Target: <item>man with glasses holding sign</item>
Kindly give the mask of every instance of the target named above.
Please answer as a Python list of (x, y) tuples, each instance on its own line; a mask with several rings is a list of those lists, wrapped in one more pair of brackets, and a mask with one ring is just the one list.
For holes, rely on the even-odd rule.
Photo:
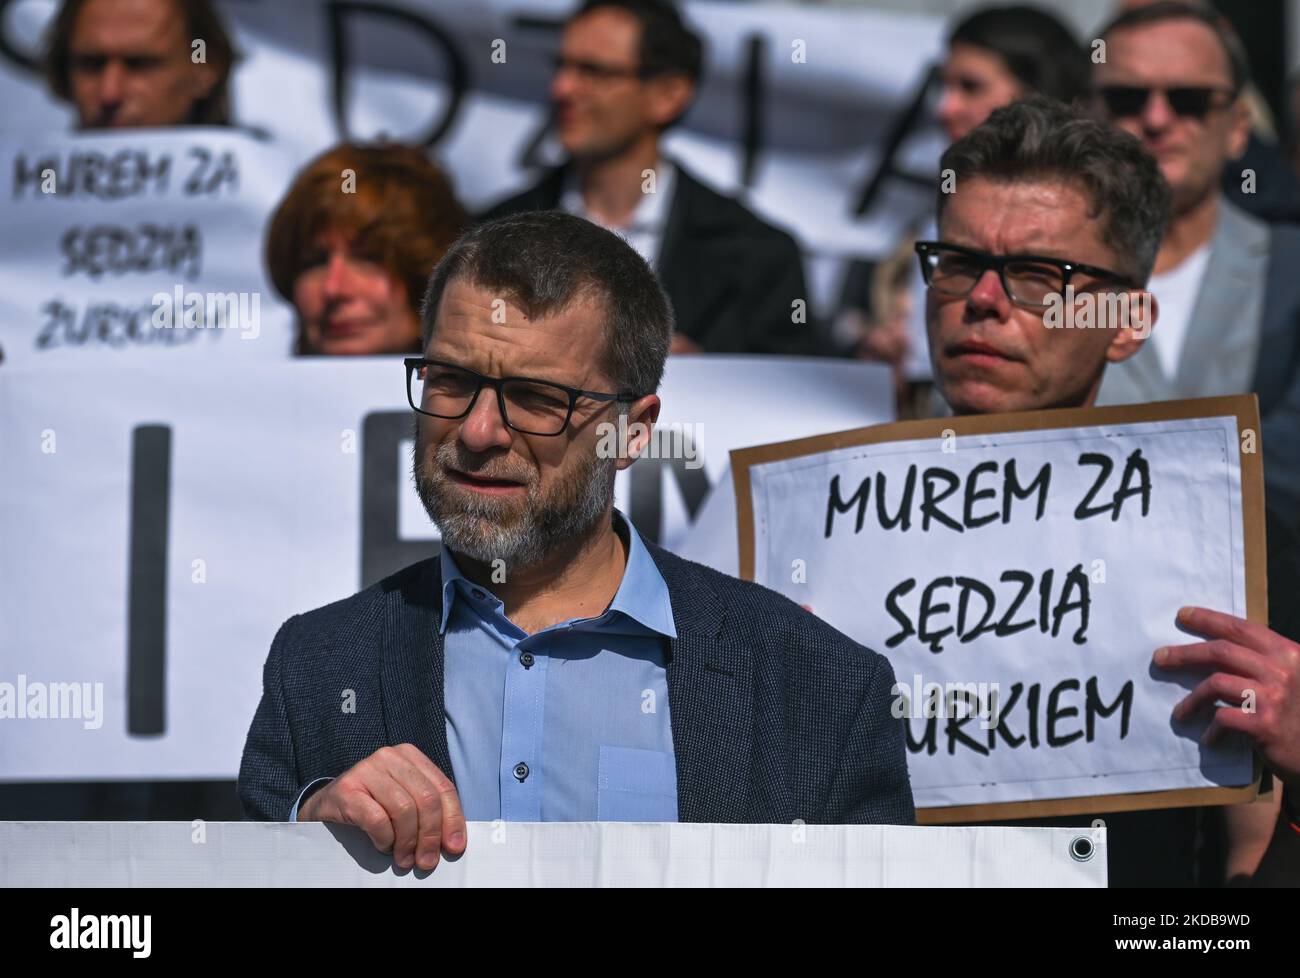
[[(1108, 372), (1139, 354), (1146, 338), (1164, 327), (1164, 307), (1153, 302), (1144, 285), (1161, 251), (1171, 194), (1152, 159), (1136, 141), (1041, 97), (1005, 107), (946, 151), (940, 165), (955, 174), (956, 192), (938, 195), (938, 239), (916, 244), (928, 290), (926, 313), (932, 362), (940, 391), (958, 416), (1092, 406)], [(1213, 716), (1207, 740), (1235, 730), (1246, 735), (1285, 786), (1282, 818), (1269, 804), (1241, 806), (1229, 814), (1228, 876), (1241, 878), (1257, 872), (1294, 879), (1300, 868), (1300, 666), (1294, 537), (1287, 527), (1269, 519), (1272, 629), (1206, 608), (1183, 608), (1177, 620), (1189, 643), (1152, 651), (1152, 668), (1198, 680), (1175, 710), (1175, 720), (1206, 712)], [(1108, 814), (1112, 885), (1192, 885), (1207, 881), (1196, 869), (1214, 826), (1213, 810), (1182, 809)], [(1261, 703), (1253, 713), (1239, 708), (1248, 689)], [(1266, 466), (1273, 465), (1274, 445), (1264, 437)]]
[[(1242, 93), (1248, 79), (1246, 58), (1236, 37), (1225, 30), (1215, 13), (1189, 3), (1161, 2), (1124, 12), (1100, 32), (1105, 57), (1094, 66), (1095, 107), (1114, 125), (1138, 137), (1157, 162), (1174, 195), (1172, 213), (1148, 287), (1160, 302), (1160, 327), (1137, 355), (1109, 370), (1098, 401), (1103, 405), (1255, 392), (1259, 397), (1264, 437), (1270, 449), (1266, 483), (1270, 504), (1293, 524), (1300, 516), (1300, 275), (1300, 229), (1285, 225), (1268, 226), (1228, 201), (1219, 189), (1225, 173), (1247, 148), (1249, 115)], [(1255, 193), (1253, 182), (1266, 176), (1246, 169), (1240, 175), (1244, 192)]]
[[(466, 821), (632, 820), (779, 823), (913, 822), (901, 720), (890, 715), (894, 675), (888, 662), (766, 589), (683, 560), (647, 542), (613, 504), (614, 477), (646, 447), (659, 412), (658, 389), (673, 330), (667, 299), (646, 263), (619, 236), (568, 213), (536, 212), (488, 222), (459, 239), (433, 273), (423, 306), (424, 354), (405, 361), (407, 397), (415, 413), (414, 483), (425, 508), (442, 533), (442, 551), (341, 602), (289, 619), (276, 637), (265, 667), (264, 693), (246, 743), (238, 788), (247, 815), (264, 820), (319, 820), (359, 826), (403, 868), (433, 869), (442, 853), (466, 849)], [(631, 434), (611, 452), (611, 429)]]

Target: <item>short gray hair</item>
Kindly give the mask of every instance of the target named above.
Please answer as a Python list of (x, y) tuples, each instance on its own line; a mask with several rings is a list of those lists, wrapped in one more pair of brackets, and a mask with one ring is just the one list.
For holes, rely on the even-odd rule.
[(600, 364), (620, 393), (644, 396), (658, 390), (674, 328), (672, 309), (664, 290), (643, 258), (619, 236), (588, 221), (560, 211), (524, 212), (481, 224), (458, 239), (435, 268), (426, 289), (421, 312), (423, 341), (426, 348), (432, 336), (441, 298), (450, 281), (464, 281), (484, 289), (496, 290), (535, 319), (558, 313), (583, 298), (594, 298), (604, 310), (606, 347), (598, 353)]
[[(951, 171), (959, 188), (966, 181), (979, 177), (996, 182), (1059, 181), (1080, 185), (1089, 199), (1091, 216), (1101, 218), (1103, 239), (1117, 252), (1121, 272), (1145, 284), (1151, 273), (1171, 214), (1171, 192), (1156, 163), (1136, 137), (1043, 96), (1034, 96), (994, 111), (986, 122), (952, 144), (940, 159), (941, 172)], [(949, 195), (940, 191), (936, 211), (941, 216)]]

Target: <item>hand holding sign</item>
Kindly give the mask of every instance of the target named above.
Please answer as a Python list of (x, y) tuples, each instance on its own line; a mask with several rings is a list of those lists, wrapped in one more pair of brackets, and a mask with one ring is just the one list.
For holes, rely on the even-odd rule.
[(1211, 672), (1174, 709), (1175, 719), (1187, 719), (1203, 708), (1223, 701), (1226, 705), (1217, 706), (1204, 739), (1208, 745), (1217, 742), (1226, 731), (1235, 730), (1248, 735), (1265, 761), (1290, 788), (1300, 791), (1300, 646), (1271, 630), (1239, 617), (1198, 607), (1187, 607), (1178, 612), (1178, 624), (1210, 641), (1156, 649), (1153, 662), (1165, 669), (1193, 669)]

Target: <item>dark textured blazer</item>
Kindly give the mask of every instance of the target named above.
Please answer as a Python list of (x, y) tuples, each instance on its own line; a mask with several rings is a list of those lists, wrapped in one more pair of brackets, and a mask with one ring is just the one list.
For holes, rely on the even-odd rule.
[[(668, 641), (667, 681), (681, 821), (752, 823), (914, 823), (914, 810), (905, 757), (903, 720), (891, 716), (893, 669), (885, 658), (859, 645), (777, 593), (685, 560), (645, 541), (668, 587), (678, 638)], [(413, 743), (455, 782), (446, 736), (443, 687), (443, 637), (439, 632), (442, 592), (438, 558), (418, 562), (347, 599), (287, 620), (276, 635), (264, 668), (264, 690), (244, 748), (237, 789), (247, 818), (285, 821), (301, 789), (315, 778), (339, 775), (383, 746)], [(346, 689), (355, 692), (355, 713), (341, 709)]]
[[(676, 162), (676, 181), (655, 269), (672, 304), (678, 332), (696, 341), (709, 353), (766, 353), (790, 355), (816, 355), (822, 353), (821, 328), (812, 314), (799, 248), (791, 235), (763, 221), (742, 204), (707, 187)], [(549, 170), (535, 186), (495, 205), (481, 217), (486, 220), (521, 212), (559, 208), (564, 184), (565, 167)], [(792, 323), (793, 301), (806, 301), (807, 323)]]

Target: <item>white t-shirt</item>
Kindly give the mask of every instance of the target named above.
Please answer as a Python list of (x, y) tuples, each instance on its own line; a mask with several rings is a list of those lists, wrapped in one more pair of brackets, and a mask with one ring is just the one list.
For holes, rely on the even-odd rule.
[(1149, 342), (1153, 342), (1165, 376), (1171, 378), (1175, 376), (1188, 329), (1210, 254), (1208, 242), (1174, 268), (1166, 272), (1151, 276), (1147, 289), (1156, 297), (1158, 308), (1157, 318)]

